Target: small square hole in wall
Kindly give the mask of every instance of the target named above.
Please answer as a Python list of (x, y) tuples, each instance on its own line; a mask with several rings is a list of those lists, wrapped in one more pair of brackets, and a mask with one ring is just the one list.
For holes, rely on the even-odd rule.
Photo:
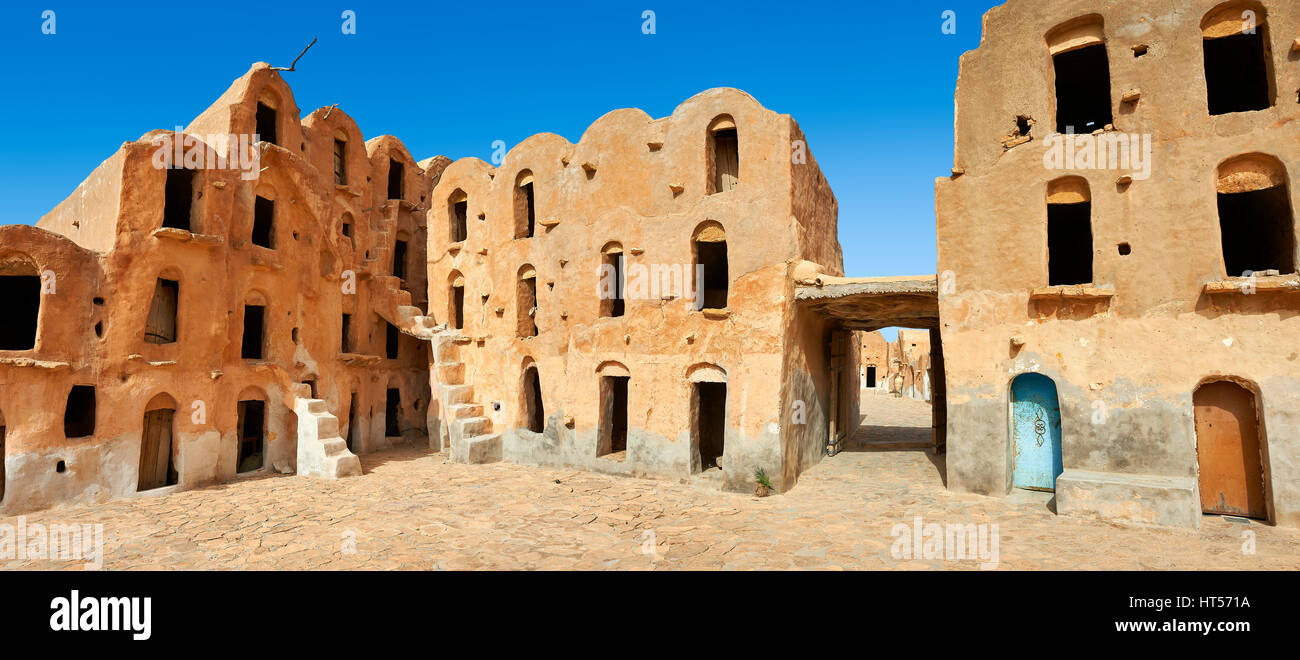
[(1118, 251), (1121, 256), (1127, 256), (1131, 254), (1131, 247), (1129, 243), (1125, 242), (1123, 243), (1119, 243), (1117, 247)]
[(1020, 136), (1026, 136), (1030, 134), (1032, 126), (1032, 121), (1029, 117), (1022, 115), (1016, 117), (1017, 134)]
[(64, 473), (66, 470), (66, 465), (65, 461), (61, 460), (57, 462), (55, 469), (57, 473)]
[(1144, 56), (1149, 53), (1149, 46), (1143, 44), (1133, 46), (1132, 50), (1135, 58), (1139, 58)]

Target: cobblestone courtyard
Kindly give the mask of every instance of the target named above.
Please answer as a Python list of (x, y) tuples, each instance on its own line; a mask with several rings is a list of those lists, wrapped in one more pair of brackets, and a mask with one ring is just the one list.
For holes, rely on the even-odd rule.
[[(420, 449), (402, 449), (362, 456), (365, 475), (336, 482), (291, 476), (263, 476), (187, 492), (42, 511), (26, 516), (25, 523), (103, 523), (105, 569), (969, 569), (980, 560), (901, 560), (891, 557), (894, 525), (912, 526), (917, 515), (927, 524), (997, 524), (999, 569), (1300, 569), (1300, 532), (1206, 516), (1200, 531), (1122, 525), (1055, 516), (1047, 495), (1022, 491), (1003, 499), (947, 492), (942, 484), (942, 461), (913, 446), (928, 442), (929, 405), (871, 393), (863, 396), (864, 421), (846, 451), (810, 469), (790, 493), (766, 498), (710, 491), (699, 485), (613, 477), (577, 471), (504, 464), (460, 465)], [(4, 567), (82, 569), (83, 561), (10, 561)], [(1243, 543), (1254, 533), (1254, 555), (1243, 551)], [(18, 526), (16, 516), (0, 523)]]

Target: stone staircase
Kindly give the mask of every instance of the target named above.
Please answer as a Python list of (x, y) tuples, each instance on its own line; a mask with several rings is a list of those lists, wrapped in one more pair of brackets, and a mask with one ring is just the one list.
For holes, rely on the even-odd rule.
[(311, 398), (309, 385), (301, 384), (295, 386), (294, 410), (297, 416), (297, 474), (335, 479), (360, 475), (362, 471), (358, 457), (348, 450), (346, 442), (340, 435), (340, 427), (337, 417), (330, 413), (324, 400)]
[(492, 432), (492, 420), (485, 415), (484, 405), (474, 400), (473, 385), (465, 383), (465, 364), (459, 361), (459, 346), (467, 340), (458, 330), (439, 332), (434, 338), (435, 375), (438, 382), (438, 394), (444, 414), (444, 429), (442, 433), (452, 461), (463, 463), (488, 463), (502, 460), (502, 434)]

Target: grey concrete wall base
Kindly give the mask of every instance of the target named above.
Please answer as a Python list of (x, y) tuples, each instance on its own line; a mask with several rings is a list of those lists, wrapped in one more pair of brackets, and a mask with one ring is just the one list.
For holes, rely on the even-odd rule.
[(503, 453), (501, 433), (468, 437), (453, 437), (451, 444), (450, 458), (454, 463), (481, 464), (501, 461)]
[(1056, 504), (1058, 513), (1062, 515), (1097, 517), (1102, 519), (1184, 527), (1199, 530), (1202, 516), (1199, 500), (1199, 489), (1195, 478), (1152, 475), (1141, 475), (1075, 470), (1065, 470), (1056, 482)]

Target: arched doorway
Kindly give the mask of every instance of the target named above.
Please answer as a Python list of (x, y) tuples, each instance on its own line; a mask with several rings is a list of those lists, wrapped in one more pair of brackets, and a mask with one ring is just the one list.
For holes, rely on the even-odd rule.
[(1203, 512), (1263, 519), (1267, 517), (1258, 415), (1254, 393), (1232, 381), (1212, 381), (1199, 386), (1193, 396), (1201, 501)]
[(138, 492), (177, 484), (179, 480), (176, 465), (177, 448), (174, 442), (174, 420), (177, 404), (173, 398), (165, 394), (159, 394), (147, 405), (143, 420), (138, 480)]
[(537, 433), (543, 433), (545, 429), (545, 413), (539, 374), (536, 364), (530, 364), (525, 368), (522, 378), (522, 392), (524, 419), (525, 427), (530, 431)]
[(1057, 477), (1063, 472), (1062, 451), (1062, 424), (1056, 386), (1050, 378), (1037, 373), (1027, 373), (1014, 378), (1011, 387), (1011, 419), (1013, 455), (1013, 485), (1018, 488), (1046, 491), (1054, 491)]

